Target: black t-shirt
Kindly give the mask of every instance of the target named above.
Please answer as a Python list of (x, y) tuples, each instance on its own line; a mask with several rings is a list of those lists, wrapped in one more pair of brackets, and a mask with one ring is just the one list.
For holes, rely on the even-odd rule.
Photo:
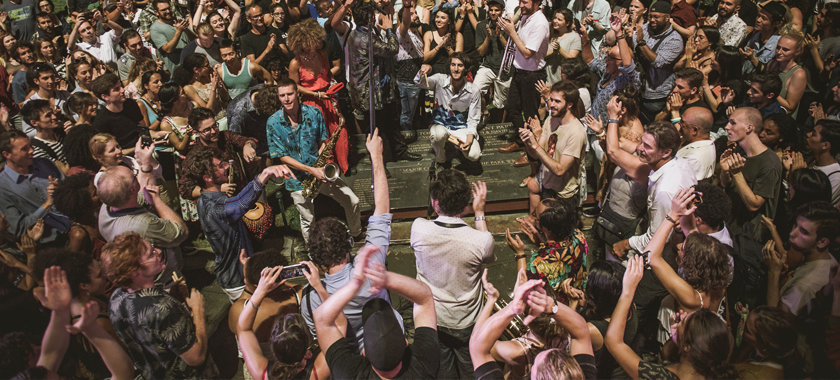
[[(477, 46), (476, 30), (471, 23), (468, 15), (465, 15), (460, 33), (463, 35), (463, 51), (472, 57), (477, 54), (476, 50), (478, 45)], [(476, 18), (478, 22), (477, 26), (479, 26), (482, 21), (486, 19), (486, 12), (483, 8), (479, 8), (478, 14)], [(456, 17), (461, 17), (460, 13), (456, 10)]]
[[(474, 373), (476, 380), (503, 380), (504, 376), (500, 367), (495, 361), (490, 361), (477, 368)], [(584, 379), (589, 380), (596, 380), (598, 379), (597, 375), (596, 364), (594, 356), (587, 354), (581, 354), (573, 356), (578, 363), (584, 375)]]
[[(480, 66), (486, 67), (490, 69), (495, 73), (498, 73), (503, 56), (505, 47), (496, 35), (490, 43), (487, 54), (484, 57)], [(480, 22), (477, 27), (475, 40), (476, 48), (482, 44), (483, 44), (488, 35), (487, 30), (487, 26), (490, 21), (489, 19)], [(507, 33), (502, 34), (507, 38)]]
[(240, 38), (242, 55), (247, 57), (249, 55), (253, 54), (255, 59), (259, 58), (263, 53), (268, 45), (272, 33), (277, 36), (275, 48), (268, 52), (268, 53), (261, 63), (261, 65), (265, 65), (270, 61), (281, 57), (281, 52), (278, 46), (285, 43), (285, 39), (283, 37), (284, 33), (277, 29), (272, 27), (267, 27), (265, 33), (258, 35), (253, 33), (253, 31), (249, 31)]
[(710, 108), (704, 100), (701, 99), (697, 101), (696, 102), (684, 104), (679, 110), (681, 115), (687, 110), (690, 108), (695, 107), (699, 107), (703, 108), (710, 109)]
[(123, 105), (123, 110), (117, 114), (110, 111), (104, 106), (100, 105), (97, 115), (94, 122), (94, 127), (101, 133), (108, 133), (114, 135), (117, 141), (123, 149), (127, 149), (135, 146), (139, 135), (138, 127), (144, 126), (144, 118), (136, 101), (126, 100)]
[[(440, 363), (440, 350), (438, 342), (437, 331), (427, 327), (420, 327), (415, 330), (414, 343), (406, 348), (402, 363), (402, 369), (394, 379), (436, 379)], [(379, 376), (374, 372), (369, 361), (363, 356), (356, 353), (355, 349), (351, 348), (346, 338), (341, 338), (330, 346), (324, 356), (334, 379), (365, 379), (380, 380)]]

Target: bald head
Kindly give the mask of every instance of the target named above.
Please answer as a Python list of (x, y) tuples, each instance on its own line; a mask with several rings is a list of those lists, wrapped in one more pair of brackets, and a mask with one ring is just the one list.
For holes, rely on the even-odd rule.
[(98, 195), (103, 203), (111, 207), (115, 207), (119, 208), (125, 206), (130, 200), (132, 196), (137, 197), (136, 192), (132, 193), (132, 186), (136, 180), (133, 171), (124, 166), (118, 165), (105, 170), (98, 183)]
[(683, 121), (688, 125), (696, 128), (699, 135), (707, 139), (714, 121), (713, 113), (708, 109), (703, 107), (691, 107), (684, 112), (682, 116)]

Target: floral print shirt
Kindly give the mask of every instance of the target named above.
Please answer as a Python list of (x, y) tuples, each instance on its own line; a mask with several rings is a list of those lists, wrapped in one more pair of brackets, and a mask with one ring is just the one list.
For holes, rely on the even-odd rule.
[[(557, 242), (551, 241), (541, 244), (538, 250), (531, 253), (527, 266), (528, 278), (542, 280), (554, 289), (559, 290), (562, 282), (569, 278), (573, 279), (571, 285), (579, 290), (584, 288), (586, 278), (588, 246), (584, 234), (576, 228), (573, 235), (569, 240)], [(566, 299), (559, 299), (565, 303)]]
[[(288, 156), (304, 165), (311, 166), (316, 162), (319, 155), (318, 151), (321, 143), (328, 139), (328, 132), (321, 112), (318, 107), (302, 104), (300, 106), (301, 120), (297, 127), (292, 127), (285, 117), (283, 108), (267, 119), (267, 137), (271, 158), (280, 158)], [(309, 176), (301, 170), (291, 169), (297, 179), (291, 178), (285, 180), (285, 188), (291, 192), (304, 190), (300, 182)]]
[(177, 300), (159, 287), (154, 287), (131, 292), (119, 288), (114, 291), (109, 304), (109, 315), (114, 329), (118, 337), (124, 342), (130, 356), (142, 378), (147, 380), (162, 379), (210, 379), (218, 377), (218, 370), (209, 353), (201, 365), (194, 367), (188, 365), (180, 356), (189, 350), (196, 343), (195, 328), (190, 310), (187, 305)]

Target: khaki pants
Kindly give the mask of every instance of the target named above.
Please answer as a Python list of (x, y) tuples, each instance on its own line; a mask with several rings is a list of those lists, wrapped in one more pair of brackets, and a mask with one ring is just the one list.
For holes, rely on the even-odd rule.
[[(346, 220), (351, 236), (356, 236), (362, 232), (360, 217), (359, 199), (340, 177), (333, 182), (323, 182), (320, 188), (320, 193), (328, 196), (334, 199), (344, 208)], [(314, 206), (313, 199), (306, 199), (302, 194), (302, 190), (292, 192), (291, 195), (300, 214), (301, 231), (305, 241), (308, 242), (310, 226), (314, 217)]]
[[(462, 130), (450, 130), (443, 126), (438, 124), (433, 124), (430, 128), (430, 136), (431, 142), (436, 154), (435, 162), (442, 163), (446, 162), (445, 146), (448, 141), (448, 138), (451, 134), (461, 140), (466, 141), (468, 135)], [(477, 161), (481, 155), (481, 150), (478, 139), (478, 135), (475, 135), (469, 151), (464, 154), (465, 157), (471, 161)]]

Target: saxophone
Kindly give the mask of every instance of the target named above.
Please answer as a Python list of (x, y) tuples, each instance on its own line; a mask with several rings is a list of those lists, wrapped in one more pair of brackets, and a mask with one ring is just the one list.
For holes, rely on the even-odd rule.
[[(331, 99), (334, 108), (338, 116), (339, 120), (337, 128), (330, 137), (326, 145), (313, 165), (313, 167), (323, 167), (326, 179), (330, 181), (334, 181), (339, 178), (339, 168), (337, 164), (330, 162), (326, 162), (330, 159), (332, 151), (336, 145), (341, 132), (345, 125), (345, 121), (339, 109), (335, 99)], [(322, 183), (313, 175), (302, 181), (302, 195), (307, 199), (315, 199), (319, 193)]]

